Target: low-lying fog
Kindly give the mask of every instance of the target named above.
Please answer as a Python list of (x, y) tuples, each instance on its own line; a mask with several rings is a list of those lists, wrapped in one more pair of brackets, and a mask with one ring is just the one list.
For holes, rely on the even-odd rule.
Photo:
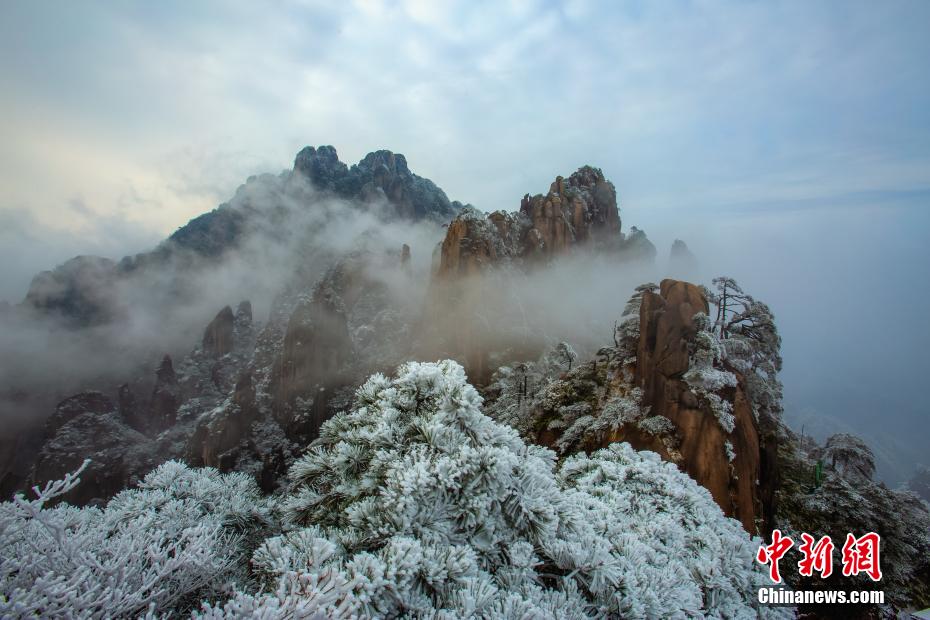
[[(786, 418), (793, 427), (820, 440), (837, 431), (862, 434), (877, 451), (880, 476), (895, 485), (903, 480), (923, 457), (928, 431), (925, 390), (930, 342), (926, 313), (930, 296), (925, 273), (930, 257), (926, 236), (930, 214), (923, 206), (929, 197), (917, 194), (878, 201), (874, 196), (851, 197), (846, 204), (761, 204), (714, 210), (641, 209), (621, 202), (621, 215), (625, 232), (634, 224), (645, 229), (660, 251), (655, 266), (621, 264), (604, 257), (571, 256), (510, 282), (503, 299), (513, 334), (526, 333), (552, 341), (565, 340), (586, 354), (609, 342), (611, 330), (633, 285), (671, 275), (709, 283), (716, 274), (734, 276), (746, 290), (773, 307), (783, 339)], [(161, 303), (151, 293), (152, 283), (172, 278), (173, 269), (122, 285), (115, 295), (131, 304), (126, 320), (76, 334), (28, 322), (9, 323), (0, 340), (4, 362), (0, 380), (12, 393), (59, 388), (56, 399), (77, 385), (110, 380), (134, 362), (148, 362), (164, 352), (182, 355), (195, 344), (205, 324), (221, 306), (250, 298), (260, 322), (266, 319), (272, 298), (284, 287), (301, 260), (312, 280), (321, 273), (329, 256), (363, 244), (376, 252), (397, 251), (403, 242), (412, 245), (413, 279), (385, 278), (391, 285), (411, 288), (397, 293), (415, 301), (425, 294), (433, 251), (445, 231), (436, 224), (389, 224), (336, 201), (308, 210), (293, 204), (292, 228), (313, 230), (310, 238), (295, 236), (286, 243), (271, 240), (264, 230), (254, 230), (241, 250), (196, 277), (192, 287), (198, 295), (184, 303)], [(668, 251), (675, 238), (685, 239), (699, 262), (689, 274), (668, 272)], [(18, 417), (16, 399), (3, 403), (6, 421)]]

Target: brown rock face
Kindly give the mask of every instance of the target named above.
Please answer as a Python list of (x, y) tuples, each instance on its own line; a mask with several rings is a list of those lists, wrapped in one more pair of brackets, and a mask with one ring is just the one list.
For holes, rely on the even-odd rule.
[[(644, 391), (643, 403), (651, 407), (650, 415), (663, 415), (674, 423), (681, 439), (679, 466), (709, 491), (727, 515), (739, 519), (748, 531), (756, 531), (755, 519), (763, 517), (762, 503), (756, 483), (760, 476), (760, 450), (759, 431), (748, 400), (740, 384), (721, 395), (732, 403), (735, 427), (732, 433), (726, 433), (713, 414), (700, 404), (699, 400), (682, 379), (689, 366), (688, 344), (696, 332), (692, 319), (695, 313), (708, 311), (707, 301), (698, 286), (681, 281), (663, 280), (659, 294), (645, 293), (640, 312), (640, 342), (637, 357), (636, 382)], [(732, 446), (736, 457), (730, 462), (727, 457), (725, 445), (728, 440)]]
[(599, 169), (585, 165), (567, 179), (560, 176), (551, 184), (548, 194), (534, 196), (526, 195), (522, 200), (519, 212), (510, 214), (500, 211), (485, 216), (472, 209), (467, 209), (449, 225), (446, 237), (441, 246), (441, 255), (437, 276), (452, 277), (472, 275), (504, 258), (529, 259), (550, 258), (573, 247), (594, 241), (614, 245), (622, 241), (615, 188)]
[(497, 262), (499, 258), (510, 254), (509, 249), (502, 243), (497, 231), (505, 227), (504, 222), (511, 220), (512, 216), (499, 212), (488, 216), (487, 221), (479, 216), (459, 217), (450, 223), (445, 237), (441, 245), (440, 263), (437, 275), (441, 278), (458, 278), (479, 274), (484, 268)]
[(556, 178), (546, 195), (525, 196), (521, 203), (520, 213), (528, 218), (532, 226), (526, 233), (524, 246), (527, 251), (541, 253), (549, 256), (563, 252), (576, 243), (583, 243), (593, 238), (620, 234), (620, 221), (616, 198), (616, 192), (613, 184), (606, 180), (599, 169), (586, 166), (578, 170), (566, 180), (561, 176)]
[[(230, 306), (225, 306), (210, 323), (205, 330), (202, 343), (204, 351), (216, 358), (221, 357), (232, 351), (235, 320), (235, 316)], [(248, 316), (251, 321), (251, 305), (247, 307)], [(244, 310), (240, 305), (240, 311)]]

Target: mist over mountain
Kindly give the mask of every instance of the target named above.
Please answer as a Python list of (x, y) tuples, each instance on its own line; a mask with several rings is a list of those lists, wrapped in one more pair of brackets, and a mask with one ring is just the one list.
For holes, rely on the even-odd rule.
[[(2, 379), (7, 440), (43, 422), (62, 398), (86, 388), (114, 393), (117, 386), (128, 384), (145, 395), (151, 392), (152, 373), (165, 355), (183, 360), (219, 309), (247, 299), (258, 326), (290, 310), (300, 295), (310, 294), (325, 277), (340, 279), (339, 268), (381, 289), (401, 322), (429, 333), (422, 321), (437, 323), (432, 332), (454, 329), (445, 310), (423, 318), (432, 271), (442, 268), (444, 227), (458, 214), (473, 208), (451, 201), (435, 184), (410, 172), (404, 157), (387, 151), (373, 152), (351, 168), (339, 161), (334, 147), (307, 148), (298, 153), (292, 171), (250, 178), (229, 201), (183, 226), (152, 250), (118, 260), (83, 255), (35, 276), (23, 301), (3, 312), (3, 357), (16, 363), (4, 364)], [(654, 248), (635, 227), (627, 240), (616, 218), (609, 230), (615, 241), (645, 261), (623, 273), (610, 275), (615, 259), (588, 252), (569, 257), (555, 266), (523, 272), (507, 281), (506, 295), (495, 302), (486, 293), (480, 301), (484, 321), (500, 322), (499, 336), (519, 332), (519, 340), (537, 355), (544, 345), (570, 338), (583, 351), (595, 350), (615, 319), (615, 311), (639, 280), (652, 278)], [(377, 338), (404, 339), (403, 335), (380, 333), (398, 326), (353, 324), (351, 328)], [(564, 228), (561, 247), (540, 238), (538, 247), (559, 253), (574, 242), (572, 229)], [(409, 348), (378, 359), (388, 368), (414, 352)], [(613, 188), (602, 208), (617, 213)], [(438, 354), (437, 344), (419, 346), (420, 353)], [(556, 288), (566, 293), (553, 305), (548, 294)], [(366, 340), (356, 341), (362, 350), (379, 346)], [(525, 215), (516, 214), (513, 229), (523, 226)], [(501, 259), (521, 261), (521, 250)], [(552, 221), (561, 225), (561, 215), (548, 214)], [(601, 175), (598, 187), (612, 187)], [(520, 327), (512, 328), (520, 312)], [(462, 304), (459, 311), (475, 312)]]
[(930, 3), (923, 0), (791, 2), (348, 0), (48, 3), (6, 3), (0, 23), (0, 567), (0, 618), (401, 619), (903, 618), (930, 614), (930, 420), (926, 395), (930, 248)]
[[(579, 457), (609, 468), (643, 449), (674, 465), (680, 484), (649, 473), (649, 492), (681, 484), (725, 520), (700, 534), (702, 542), (719, 535), (745, 553), (744, 535), (796, 528), (799, 517), (826, 529), (881, 527), (897, 567), (888, 569), (891, 604), (903, 607), (926, 598), (922, 552), (930, 542), (911, 530), (930, 523), (930, 512), (917, 496), (873, 482), (876, 469), (900, 478), (911, 477), (906, 458), (887, 437), (854, 438), (851, 426), (814, 414), (783, 411), (781, 339), (772, 309), (728, 277), (706, 278), (711, 287), (668, 277), (700, 279), (710, 263), (677, 238), (661, 251), (635, 226), (626, 227), (616, 188), (600, 169), (585, 165), (552, 181), (547, 190), (514, 202), (514, 210), (487, 213), (448, 198), (436, 184), (411, 172), (403, 155), (377, 150), (350, 167), (340, 161), (332, 145), (301, 149), (290, 171), (250, 177), (227, 203), (193, 219), (151, 250), (118, 260), (83, 255), (35, 276), (22, 302), (2, 309), (2, 432), (0, 450), (3, 493), (64, 479), (45, 499), (112, 510), (137, 483), (150, 490), (159, 476), (197, 476), (181, 466), (236, 474), (248, 493), (284, 495), (302, 483), (312, 485), (289, 500), (290, 520), (346, 528), (337, 537), (371, 536), (338, 519), (346, 488), (390, 488), (395, 475), (380, 471), (366, 450), (399, 450), (392, 459), (465, 449), (457, 459), (468, 470), (471, 437), (504, 432), (559, 455), (563, 473)], [(315, 591), (274, 603), (238, 590), (235, 606), (299, 605)], [(411, 517), (431, 528), (456, 528), (474, 518), (468, 509), (450, 522), (432, 513)], [(321, 484), (320, 468), (354, 476), (369, 462), (368, 479)], [(590, 604), (606, 594), (595, 587), (552, 608)], [(368, 497), (345, 511), (376, 521)], [(746, 596), (737, 586), (721, 603), (741, 608)], [(537, 542), (555, 567), (569, 559), (545, 545)], [(911, 516), (902, 523), (887, 520), (886, 505)], [(510, 439), (481, 446), (481, 450), (514, 448)], [(638, 593), (622, 604), (636, 607), (653, 594)], [(861, 512), (836, 511), (843, 502), (861, 502)], [(546, 609), (547, 601), (526, 593), (525, 604)], [(829, 474), (822, 488), (812, 473), (825, 466)], [(548, 465), (526, 464), (545, 478)], [(517, 527), (508, 508), (498, 517)], [(438, 467), (426, 455), (418, 467)], [(434, 592), (434, 604), (453, 604)], [(835, 587), (869, 586), (854, 580)], [(67, 477), (80, 470), (81, 485)], [(170, 480), (161, 493), (176, 493)]]

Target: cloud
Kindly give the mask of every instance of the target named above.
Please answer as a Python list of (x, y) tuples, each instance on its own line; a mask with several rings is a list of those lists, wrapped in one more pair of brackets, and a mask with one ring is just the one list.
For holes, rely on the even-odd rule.
[[(930, 94), (917, 60), (928, 55), (930, 45), (915, 26), (930, 10), (923, 2), (875, 8), (871, 3), (826, 3), (812, 7), (786, 3), (637, 3), (597, 6), (580, 1), (561, 7), (542, 2), (435, 3), (411, 1), (399, 4), (291, 2), (271, 8), (236, 2), (190, 7), (177, 3), (62, 8), (65, 34), (49, 36), (45, 5), (20, 5), (6, 23), (6, 44), (18, 48), (0, 64), (9, 101), (3, 116), (26, 128), (1, 148), (12, 158), (32, 142), (55, 146), (61, 135), (96, 152), (82, 177), (91, 186), (106, 186), (119, 175), (110, 163), (121, 161), (133, 176), (154, 175), (152, 185), (173, 187), (186, 182), (183, 170), (158, 165), (178, 152), (209, 162), (230, 151), (272, 170), (285, 167), (303, 144), (334, 143), (349, 162), (381, 146), (404, 152), (417, 170), (434, 179), (454, 197), (491, 209), (514, 204), (515, 196), (585, 162), (600, 165), (649, 208), (687, 200), (696, 208), (773, 194), (793, 199), (848, 191), (927, 186)], [(202, 210), (206, 197), (221, 201), (239, 184), (228, 171), (250, 167), (236, 163), (203, 167), (201, 200), (176, 200), (162, 220), (166, 232)], [(37, 178), (48, 155), (40, 153), (19, 179)], [(51, 137), (39, 138), (36, 129), (51, 124)], [(39, 208), (58, 209), (51, 196)]]

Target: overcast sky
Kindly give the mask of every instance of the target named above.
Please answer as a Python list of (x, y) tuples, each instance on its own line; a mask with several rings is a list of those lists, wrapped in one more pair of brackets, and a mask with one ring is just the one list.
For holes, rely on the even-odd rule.
[[(406, 154), (412, 170), (435, 181), (452, 197), (488, 210), (517, 208), (522, 194), (544, 192), (553, 178), (586, 163), (600, 166), (618, 187), (624, 224), (643, 227), (664, 253), (673, 238), (682, 236), (712, 270), (727, 270), (773, 304), (785, 334), (789, 396), (832, 403), (851, 417), (883, 416), (882, 404), (924, 420), (927, 406), (902, 396), (927, 377), (930, 182), (930, 1), (710, 2), (421, 2), (4, 2), (0, 39), (0, 299), (21, 300), (32, 275), (79, 253), (117, 257), (146, 249), (194, 216), (229, 198), (249, 174), (287, 169), (302, 145), (332, 144), (349, 164), (380, 147)], [(824, 390), (823, 373), (840, 376)], [(841, 391), (851, 404), (835, 405)]]

